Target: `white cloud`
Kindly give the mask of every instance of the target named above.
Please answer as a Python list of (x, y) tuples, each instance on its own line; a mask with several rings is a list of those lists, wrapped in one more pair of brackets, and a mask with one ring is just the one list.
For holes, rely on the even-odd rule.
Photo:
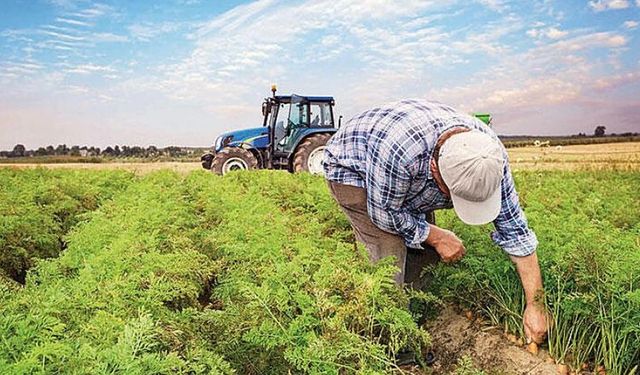
[[(467, 111), (478, 110), (487, 110), (505, 116), (511, 122), (527, 122), (524, 114), (555, 106), (559, 108), (566, 107), (589, 100), (595, 90), (612, 89), (621, 85), (640, 81), (640, 75), (633, 73), (601, 77), (601, 71), (611, 71), (611, 62), (594, 60), (588, 56), (593, 50), (599, 48), (617, 48), (626, 45), (626, 39), (619, 34), (603, 32), (580, 35), (563, 40), (541, 43), (537, 47), (518, 53), (505, 55), (493, 66), (466, 80), (471, 83), (432, 89), (427, 95), (453, 104)], [(500, 131), (510, 133), (509, 124), (504, 124)]]
[(81, 65), (74, 66), (64, 70), (67, 73), (73, 73), (78, 74), (85, 75), (98, 72), (104, 72), (111, 73), (116, 71), (115, 69), (109, 66), (93, 64), (79, 64)]
[(547, 29), (545, 33), (546, 36), (551, 39), (560, 39), (568, 35), (568, 31), (563, 31), (553, 27)]
[(620, 86), (640, 81), (640, 72), (629, 72), (627, 73), (614, 75), (599, 79), (595, 81), (594, 86), (595, 88), (603, 90), (604, 89), (611, 89)]
[(58, 17), (56, 20), (57, 22), (64, 23), (76, 26), (94, 26), (92, 25), (94, 24), (83, 21), (81, 21), (69, 18)]
[(93, 19), (97, 18), (113, 13), (114, 9), (110, 6), (100, 3), (96, 3), (89, 8), (85, 9), (72, 13), (68, 14), (68, 16), (79, 18), (88, 19)]
[(629, 21), (625, 21), (623, 24), (624, 27), (630, 30), (636, 29), (639, 25), (640, 24), (636, 21), (630, 20)]
[[(387, 0), (325, 0), (283, 5), (279, 2), (267, 0), (239, 6), (205, 23), (190, 36), (196, 45), (190, 56), (175, 64), (162, 67), (162, 78), (150, 80), (145, 87), (153, 87), (181, 99), (210, 101), (224, 91), (226, 97), (222, 106), (233, 100), (244, 102), (260, 95), (274, 81), (286, 90), (286, 82), (296, 82), (301, 77), (318, 70), (320, 60), (325, 64), (338, 58), (344, 50), (351, 49), (351, 58), (360, 61), (359, 68), (345, 78), (355, 82), (359, 79), (366, 81), (369, 76), (378, 78), (378, 85), (372, 84), (375, 90), (389, 90), (400, 89), (406, 81), (417, 81), (425, 65), (442, 65), (455, 61), (443, 31), (415, 24), (411, 30), (400, 27), (426, 10), (438, 10), (448, 2), (409, 0), (399, 7), (395, 1)], [(313, 90), (312, 85), (327, 88), (339, 78), (330, 76), (308, 83), (302, 90)], [(295, 28), (282, 26), (294, 19), (298, 20)], [(325, 38), (318, 41), (313, 38), (319, 33), (326, 33)], [(385, 21), (371, 24), (372, 20)], [(296, 91), (302, 87), (291, 87)]]
[(96, 42), (126, 42), (129, 40), (127, 36), (123, 35), (119, 35), (111, 33), (93, 33), (89, 38), (91, 41)]
[(594, 11), (599, 12), (607, 10), (616, 10), (629, 8), (630, 4), (628, 0), (591, 0), (588, 4)]
[(494, 11), (502, 11), (506, 9), (507, 5), (506, 6), (507, 1), (505, 0), (477, 0), (479, 3)]
[(529, 36), (533, 38), (537, 38), (545, 36), (546, 37), (553, 40), (561, 39), (567, 36), (569, 32), (565, 30), (561, 30), (557, 28), (553, 27), (548, 27), (550, 28), (542, 29), (536, 28), (527, 30), (526, 33)]
[(59, 32), (52, 31), (46, 30), (41, 30), (40, 33), (43, 34), (48, 35), (61, 40), (74, 41), (83, 41), (87, 39), (83, 36), (71, 35)]
[(178, 23), (170, 22), (164, 22), (166, 23), (156, 24), (146, 23), (129, 25), (127, 28), (133, 38), (144, 41), (149, 41), (154, 38), (160, 35), (168, 33), (173, 32), (179, 29), (180, 25)]
[(43, 65), (37, 62), (33, 61), (29, 61), (27, 62), (11, 62), (3, 63), (0, 67), (0, 72), (6, 73), (23, 74), (30, 74), (35, 73), (43, 69)]

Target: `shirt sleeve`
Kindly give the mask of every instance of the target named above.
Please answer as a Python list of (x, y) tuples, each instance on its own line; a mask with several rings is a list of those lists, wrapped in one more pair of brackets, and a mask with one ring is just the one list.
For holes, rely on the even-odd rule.
[(370, 151), (366, 180), (368, 213), (372, 222), (382, 230), (399, 235), (403, 238), (407, 247), (422, 249), (422, 244), (428, 236), (430, 229), (424, 213), (411, 212), (402, 207), (411, 183), (411, 175), (396, 147), (380, 147), (374, 151)]
[(502, 205), (500, 213), (494, 221), (495, 230), (492, 234), (493, 241), (507, 253), (510, 255), (520, 257), (527, 256), (535, 252), (538, 244), (537, 238), (534, 232), (529, 228), (527, 220), (519, 202), (519, 198), (515, 189), (515, 185), (508, 162), (504, 166), (504, 175), (501, 186), (502, 192)]

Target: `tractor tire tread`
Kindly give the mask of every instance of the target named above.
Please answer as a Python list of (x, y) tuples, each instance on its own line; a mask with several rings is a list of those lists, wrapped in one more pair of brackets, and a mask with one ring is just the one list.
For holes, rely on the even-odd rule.
[(297, 147), (292, 165), (292, 171), (295, 173), (306, 171), (308, 172), (307, 162), (308, 158), (312, 151), (318, 147), (324, 146), (328, 142), (332, 135), (333, 134), (327, 133), (320, 133), (311, 135), (304, 139), (302, 143)]
[(223, 166), (225, 162), (231, 158), (239, 158), (243, 160), (246, 164), (248, 170), (257, 169), (258, 167), (258, 163), (257, 159), (251, 151), (238, 147), (224, 147), (220, 152), (216, 153), (211, 164), (211, 171), (219, 175), (223, 175)]

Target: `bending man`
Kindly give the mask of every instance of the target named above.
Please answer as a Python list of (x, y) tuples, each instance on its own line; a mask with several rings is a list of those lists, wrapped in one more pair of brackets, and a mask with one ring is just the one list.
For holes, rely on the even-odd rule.
[(504, 148), (493, 131), (479, 120), (440, 103), (422, 100), (404, 100), (366, 111), (349, 120), (331, 139), (327, 145), (324, 163), (325, 175), (333, 195), (349, 218), (359, 241), (364, 242), (372, 262), (390, 255), (396, 256), (399, 271), (395, 278), (398, 284), (405, 282), (405, 274), (417, 274), (415, 261), (407, 260), (407, 248), (428, 257), (430, 251), (445, 262), (456, 262), (464, 256), (465, 250), (461, 240), (453, 233), (428, 222), (428, 214), (435, 209), (452, 208), (463, 222), (474, 226), (493, 222), (496, 230), (492, 234), (493, 241), (505, 251), (516, 265), (527, 301), (523, 324), (527, 339), (538, 342), (542, 341), (546, 332), (546, 322), (543, 308), (536, 300), (542, 289), (541, 274), (535, 250), (538, 244), (535, 234), (529, 227), (520, 205)]

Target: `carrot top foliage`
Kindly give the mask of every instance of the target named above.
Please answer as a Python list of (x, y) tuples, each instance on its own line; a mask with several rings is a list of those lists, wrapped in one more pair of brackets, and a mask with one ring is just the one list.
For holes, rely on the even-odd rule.
[[(397, 371), (392, 356), (402, 349), (428, 350), (430, 338), (407, 308), (410, 298), (433, 308), (441, 298), (472, 307), (511, 332), (519, 333), (524, 299), (514, 266), (489, 238), (490, 228), (464, 226), (452, 212), (437, 213), (439, 224), (455, 231), (464, 241), (469, 253), (457, 266), (441, 265), (426, 271), (434, 275), (428, 294), (398, 290), (393, 283), (394, 266), (391, 258), (371, 266), (362, 246), (355, 245), (348, 222), (332, 200), (321, 177), (268, 172), (232, 173), (222, 178), (201, 171), (183, 177), (171, 172), (158, 172), (140, 178), (124, 172), (35, 171), (0, 171), (1, 185), (0, 263), (5, 270), (29, 268), (24, 287), (0, 282), (0, 373), (220, 373), (292, 373), (388, 373)], [(519, 172), (514, 175), (526, 214), (541, 243), (538, 252), (543, 272), (547, 305), (553, 316), (548, 345), (553, 356), (576, 367), (586, 361), (604, 365), (610, 374), (632, 374), (640, 360), (640, 202), (637, 191), (640, 175), (636, 172)]]
[[(0, 335), (4, 340), (0, 355), (0, 372), (5, 373), (333, 373), (387, 373), (395, 369), (392, 359), (396, 351), (412, 346), (419, 350), (428, 349), (429, 337), (407, 310), (408, 295), (394, 287), (392, 276), (395, 271), (390, 260), (371, 266), (362, 249), (355, 251), (353, 243), (346, 242), (348, 226), (318, 179), (260, 172), (218, 177), (205, 173), (193, 173), (185, 178), (162, 171), (137, 180), (78, 223), (66, 237), (68, 245), (59, 258), (42, 261), (29, 271), (25, 288), (14, 290), (0, 287)], [(281, 206), (281, 197), (289, 204)]]
[(23, 282), (27, 269), (33, 266), (38, 259), (56, 257), (65, 246), (64, 235), (77, 223), (81, 220), (81, 214), (94, 210), (103, 202), (124, 189), (133, 180), (133, 174), (120, 171), (89, 172), (83, 171), (57, 171), (44, 169), (26, 170), (13, 170), (2, 168), (0, 172), (0, 244), (0, 278), (7, 278)]
[[(540, 242), (538, 252), (543, 274), (548, 309), (552, 315), (548, 344), (551, 354), (556, 358), (577, 368), (586, 361), (605, 366), (609, 374), (627, 374), (640, 370), (640, 227), (640, 172), (520, 172), (516, 174), (516, 184), (528, 219)], [(464, 240), (469, 253), (458, 266), (452, 267), (440, 265), (433, 270), (436, 294), (484, 312), (496, 324), (503, 325), (506, 330), (522, 334), (521, 319), (524, 307), (524, 299), (513, 264), (489, 240), (490, 226), (472, 227), (464, 225), (451, 212), (439, 216), (440, 224), (452, 229)]]

